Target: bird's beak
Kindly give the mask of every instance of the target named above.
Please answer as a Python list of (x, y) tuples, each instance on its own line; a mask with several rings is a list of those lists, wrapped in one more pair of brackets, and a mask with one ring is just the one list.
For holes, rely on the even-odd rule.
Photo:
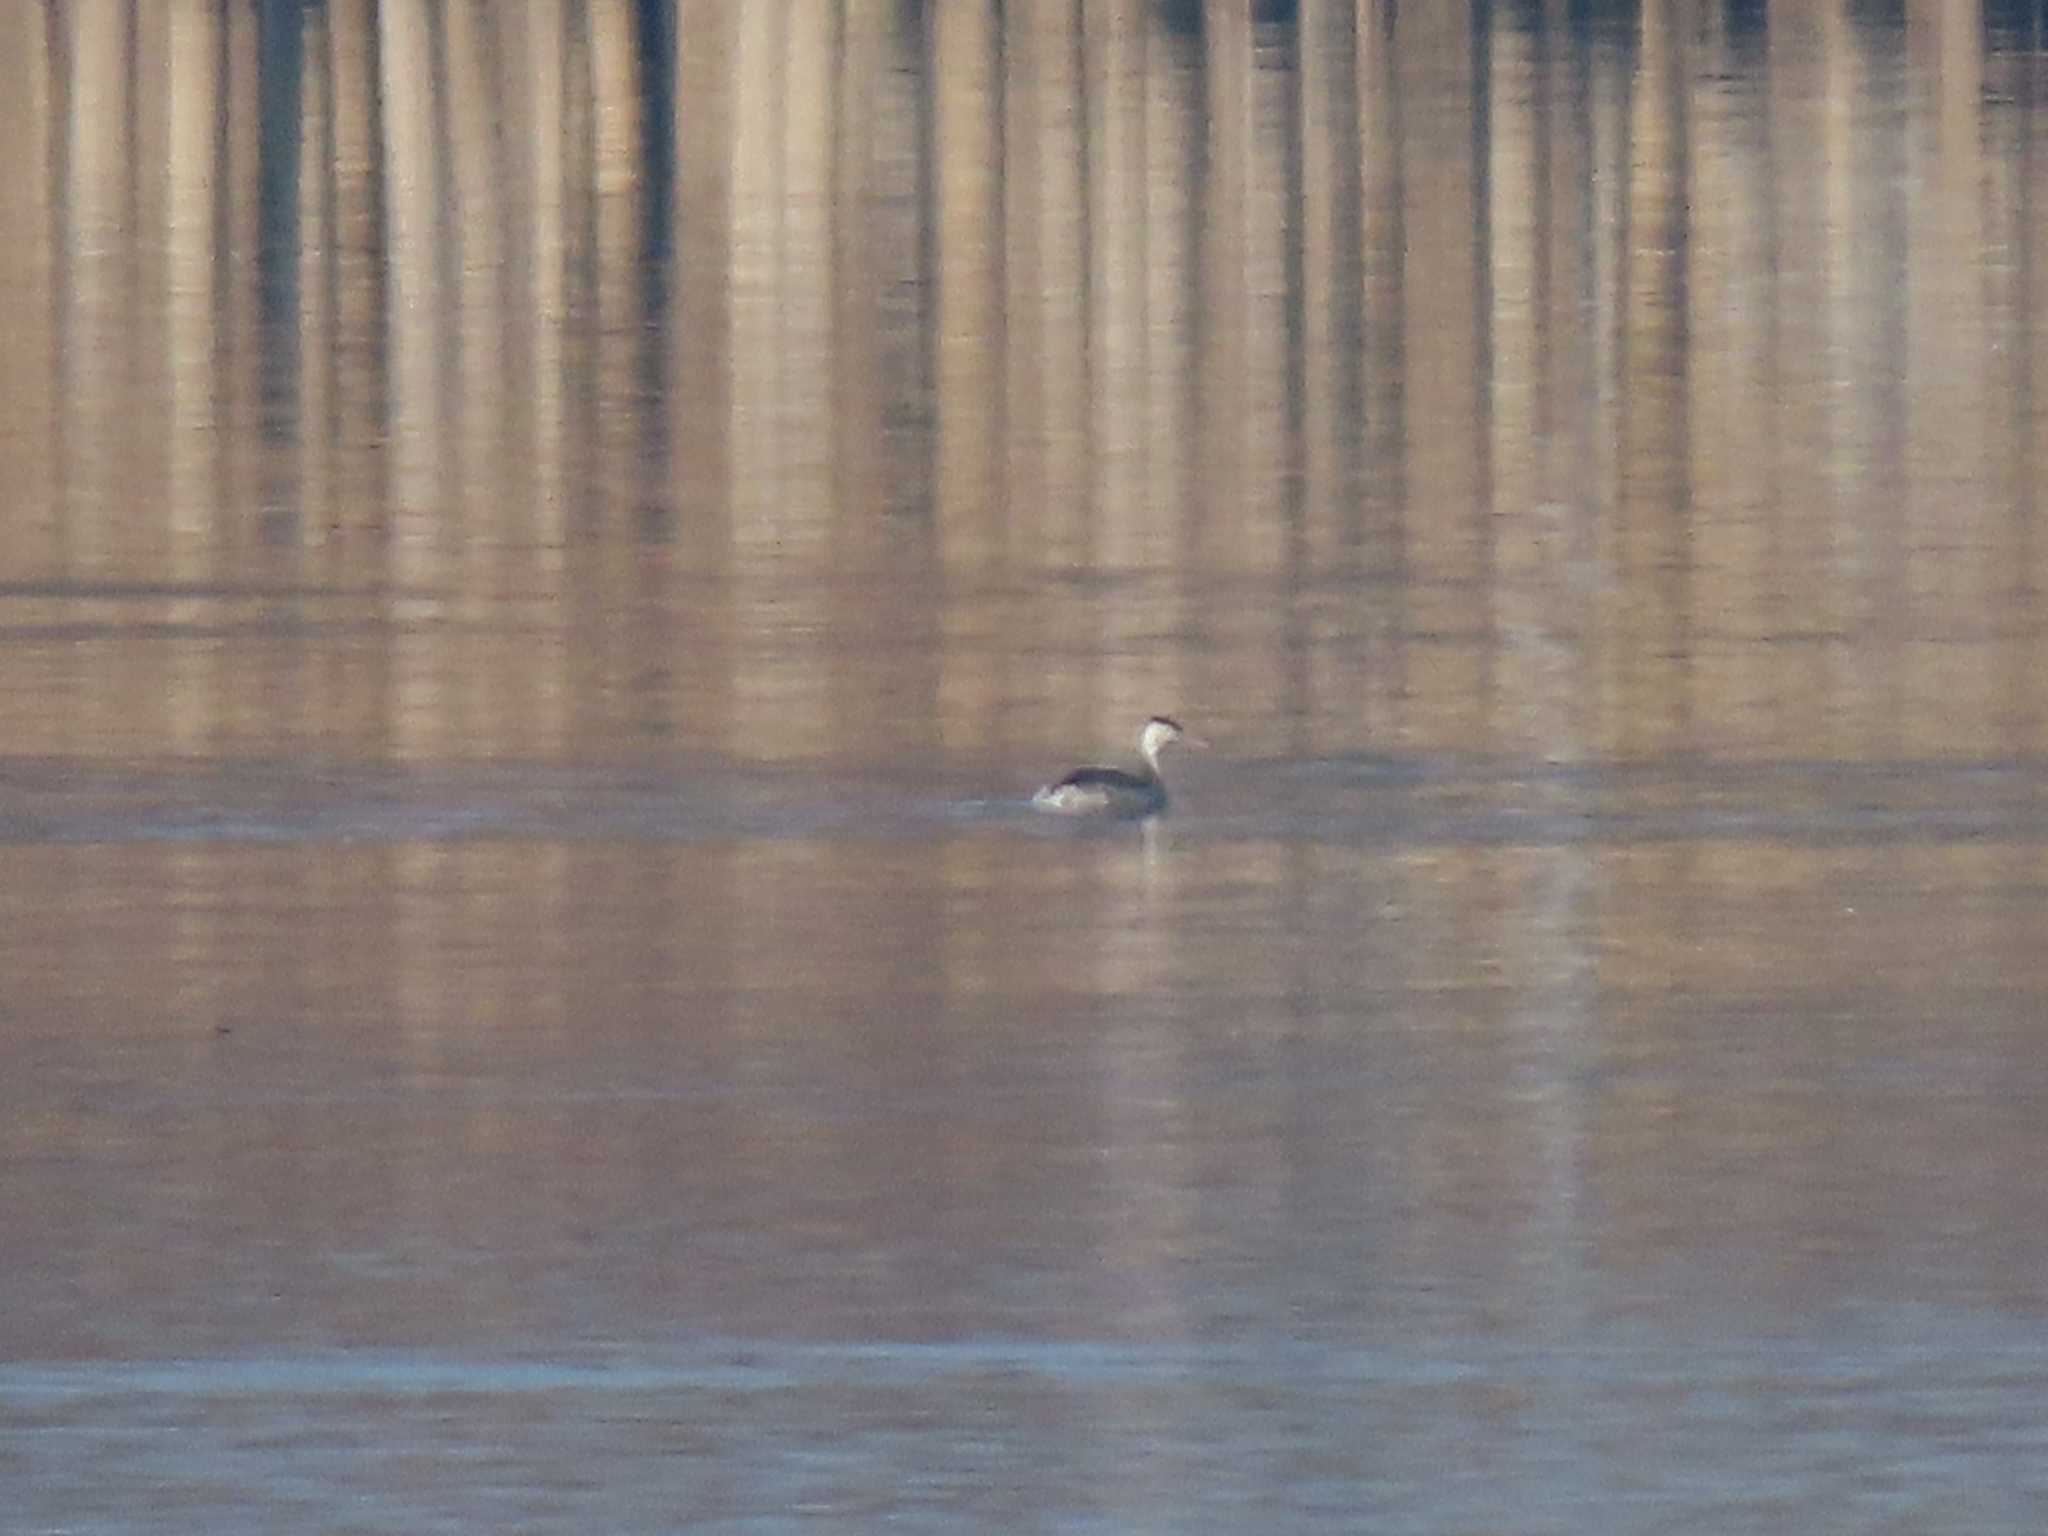
[(1212, 744), (1209, 740), (1189, 733), (1183, 732), (1180, 738), (1181, 744), (1198, 749), (1205, 750), (1210, 748)]

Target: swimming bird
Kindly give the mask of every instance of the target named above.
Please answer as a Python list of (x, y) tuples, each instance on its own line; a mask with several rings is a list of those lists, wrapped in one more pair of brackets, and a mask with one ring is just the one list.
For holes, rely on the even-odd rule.
[(1138, 818), (1154, 816), (1166, 810), (1168, 799), (1157, 756), (1166, 745), (1179, 742), (1198, 747), (1207, 745), (1170, 718), (1160, 716), (1149, 719), (1139, 735), (1138, 748), (1144, 766), (1138, 771), (1092, 766), (1079, 768), (1035, 792), (1031, 804), (1038, 810), (1060, 814)]

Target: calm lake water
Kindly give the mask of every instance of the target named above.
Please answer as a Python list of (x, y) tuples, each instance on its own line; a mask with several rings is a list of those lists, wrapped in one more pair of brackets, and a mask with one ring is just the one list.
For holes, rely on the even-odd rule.
[[(0, 1479), (14, 1532), (1158, 1531), (2034, 1533), (2048, 1521), (2048, 536), (2048, 66), (2034, 6), (1937, 2), (1256, 4), (283, 0), (22, 6), (0, 79)], [(1144, 830), (1036, 818), (1029, 790), (1075, 762), (1123, 756), (1151, 712), (1178, 714), (1215, 746), (1170, 758), (1174, 814)]]

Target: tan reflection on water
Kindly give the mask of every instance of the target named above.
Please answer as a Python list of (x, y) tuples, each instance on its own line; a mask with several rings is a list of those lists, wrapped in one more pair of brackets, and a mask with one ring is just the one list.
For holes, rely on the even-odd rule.
[[(294, 618), (358, 624), (386, 679), (377, 752), (575, 751), (636, 670), (678, 674), (694, 644), (593, 655), (573, 616), (663, 603), (683, 578), (710, 578), (729, 690), (712, 710), (684, 690), (653, 704), (671, 738), (770, 759), (984, 739), (999, 727), (1054, 741), (1123, 734), (1136, 700), (1223, 702), (1233, 740), (1313, 754), (1379, 745), (1587, 754), (1886, 755), (1916, 741), (1972, 757), (2031, 750), (2040, 710), (2026, 647), (1993, 622), (2040, 563), (2019, 508), (2033, 320), (2024, 113), (1980, 91), (1982, 37), (1960, 8), (1915, 10), (1898, 42), (1825, 5), (1781, 7), (1757, 49), (1652, 6), (1630, 51), (1464, 21), (1306, 8), (1304, 34), (1223, 26), (1189, 37), (1128, 3), (1061, 15), (944, 7), (921, 33), (884, 6), (689, 11), (658, 74), (674, 127), (645, 118), (651, 67), (630, 8), (323, 7), (306, 13), (296, 101), (261, 99), (263, 28), (239, 14), (58, 9), (46, 44), (11, 58), (8, 318), (14, 570), (58, 582), (175, 583), (191, 596), (120, 601), (104, 643), (144, 652), (79, 695), (118, 735), (144, 702), (135, 747), (232, 736), (233, 688), (192, 668), (191, 642), (136, 643), (128, 625), (244, 623), (215, 584), (301, 589)], [(924, 634), (960, 631), (989, 583), (1027, 586), (999, 646), (938, 646), (937, 691), (902, 697), (889, 667), (840, 663), (847, 578), (934, 603)], [(1054, 574), (1077, 570), (1147, 579), (1156, 610), (1095, 594), (1077, 627)], [(260, 114), (296, 106), (299, 144), (263, 145)], [(24, 751), (57, 744), (34, 702), (8, 734)], [(259, 727), (295, 741), (326, 732), (317, 713)], [(503, 620), (519, 643), (482, 644), (477, 629)]]
[[(1408, 1487), (1435, 1529), (1512, 1524), (1434, 1484), (1446, 1444), (1597, 1529), (1601, 1476), (1679, 1445), (1736, 1483), (1779, 1400), (1817, 1507), (1918, 1515), (1842, 1499), (1827, 1425), (1862, 1357), (1757, 1372), (1702, 1345), (1894, 1307), (2013, 1323), (2042, 1307), (2042, 645), (2040, 52), (1973, 6), (1809, 4), (1534, 6), (1251, 5), (334, 0), (314, 7), (31, 5), (0, 52), (0, 1036), (0, 1230), (39, 1234), (0, 1269), (0, 1358), (102, 1359), (355, 1349), (672, 1355), (697, 1338), (1165, 1342), (1222, 1377), (1279, 1341), (1369, 1347), (1423, 1412), (1321, 1380), (1055, 1382), (1006, 1429), (1097, 1454), (1090, 1509), (1190, 1526), (1255, 1398), (1348, 1490)], [(1053, 836), (1018, 811), (1039, 776), (1128, 749), (1152, 710), (1186, 714), (1219, 750), (1171, 762), (1180, 811), (1148, 836)], [(1973, 1433), (2009, 1446), (2037, 1356), (1990, 1376), (1933, 1330)], [(1624, 1339), (1639, 1324), (1670, 1347), (1560, 1385), (1478, 1357)], [(1914, 1466), (1916, 1413), (1882, 1378), (1860, 1460)], [(1994, 1517), (1979, 1484), (1942, 1462), (1930, 1486)]]

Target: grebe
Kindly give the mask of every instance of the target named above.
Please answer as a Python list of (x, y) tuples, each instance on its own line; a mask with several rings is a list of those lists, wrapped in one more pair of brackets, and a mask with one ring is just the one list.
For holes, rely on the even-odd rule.
[(1137, 747), (1145, 765), (1137, 772), (1105, 767), (1082, 767), (1035, 792), (1031, 804), (1040, 811), (1064, 814), (1137, 818), (1153, 816), (1165, 810), (1169, 798), (1159, 769), (1158, 754), (1168, 744), (1180, 742), (1199, 747), (1207, 744), (1187, 733), (1179, 723), (1167, 717), (1152, 717), (1142, 729)]

